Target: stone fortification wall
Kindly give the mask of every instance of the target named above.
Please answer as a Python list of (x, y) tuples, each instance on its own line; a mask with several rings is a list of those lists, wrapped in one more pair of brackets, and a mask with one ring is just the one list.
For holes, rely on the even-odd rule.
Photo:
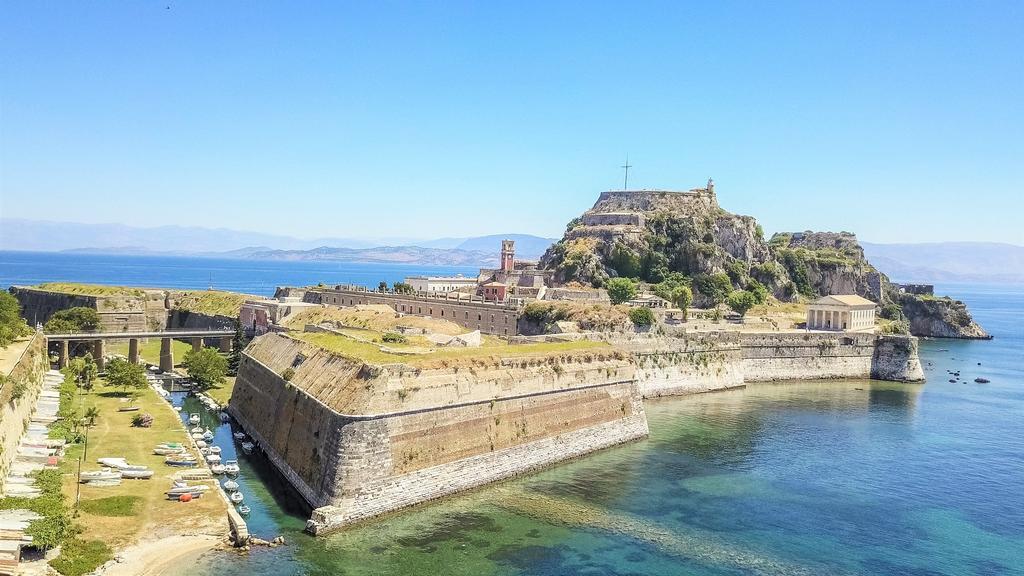
[[(309, 528), (319, 533), (367, 517), (466, 489), (647, 434), (646, 418), (628, 357), (609, 350), (547, 358), (508, 358), (494, 364), (421, 370), (402, 365), (372, 366), (331, 354), (280, 334), (269, 334), (256, 338), (244, 353), (229, 410), (311, 505), (320, 508)], [(282, 377), (289, 370), (290, 382)]]
[(21, 307), (21, 314), (31, 326), (35, 323), (45, 323), (55, 312), (75, 307), (86, 307), (95, 309), (100, 317), (100, 330), (111, 332), (160, 330), (167, 328), (168, 314), (164, 304), (163, 292), (158, 290), (146, 290), (137, 295), (98, 296), (65, 293), (30, 287), (22, 287), (14, 286), (9, 290), (18, 300)]
[(173, 309), (168, 312), (168, 318), (166, 324), (166, 328), (172, 330), (201, 329), (220, 329), (229, 330), (234, 329), (234, 318), (228, 316), (207, 314), (178, 309)]
[(636, 379), (640, 392), (645, 398), (696, 393), (742, 386), (744, 378), (739, 341), (737, 333), (721, 332), (672, 336), (665, 336), (638, 334), (631, 337), (616, 337), (610, 340), (615, 347), (631, 353), (636, 369)]
[(802, 379), (865, 378), (870, 375), (876, 337), (872, 334), (838, 333), (766, 333), (762, 334), (743, 334), (741, 338), (744, 378), (749, 382)]
[[(0, 388), (0, 493), (3, 493), (3, 484), (17, 451), (18, 445), (41, 389), (43, 376), (49, 367), (45, 349), (45, 338), (39, 333), (35, 333), (28, 342), (14, 342), (5, 350), (5, 354), (18, 354), (19, 357), (13, 367), (5, 376), (5, 381)], [(15, 388), (21, 388), (21, 397), (14, 398)]]
[(644, 224), (644, 216), (642, 213), (600, 212), (588, 212), (583, 215), (582, 220), (583, 224), (587, 226), (627, 226), (642, 227)]
[(517, 334), (517, 323), (520, 311), (518, 306), (477, 300), (471, 301), (424, 293), (416, 294), (403, 294), (387, 293), (359, 290), (311, 288), (305, 292), (303, 301), (322, 304), (344, 306), (379, 304), (390, 306), (397, 312), (437, 318), (452, 321), (470, 330), (480, 330), (482, 333), (501, 336), (512, 336)]
[(600, 194), (599, 198), (590, 211), (592, 213), (649, 212), (657, 210), (665, 210), (682, 213), (691, 213), (697, 211), (709, 211), (719, 207), (714, 193), (706, 189), (695, 189), (686, 192), (674, 191), (607, 191)]
[(878, 337), (873, 358), (871, 377), (877, 379), (896, 381), (924, 381), (924, 373), (919, 359), (917, 338), (909, 336), (883, 335)]

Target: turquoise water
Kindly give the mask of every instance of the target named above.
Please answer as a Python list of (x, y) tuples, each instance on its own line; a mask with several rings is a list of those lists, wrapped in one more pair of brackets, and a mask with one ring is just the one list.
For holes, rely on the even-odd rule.
[[(996, 337), (992, 342), (924, 341), (921, 346), (929, 383), (905, 385), (865, 381), (753, 385), (739, 390), (647, 402), (651, 437), (532, 475), (387, 517), (326, 538), (314, 539), (301, 533), (308, 512), (262, 460), (240, 457), (242, 490), (251, 509), (250, 527), (259, 537), (286, 536), (287, 547), (211, 553), (175, 568), (173, 575), (226, 576), (372, 574), (602, 574), (812, 574), (989, 575), (1024, 574), (1024, 288), (949, 285), (938, 290), (966, 300), (979, 322)], [(267, 294), (278, 284), (394, 281), (409, 273), (466, 272), (458, 269), (368, 265), (66, 255), (35, 255), (0, 252), (0, 286), (62, 280), (190, 288), (216, 287)], [(228, 426), (215, 432), (227, 458), (235, 453)], [(947, 370), (960, 370), (965, 382), (950, 383)], [(199, 411), (193, 400), (186, 400), (186, 411)], [(219, 425), (212, 413), (203, 424)], [(975, 385), (978, 375), (992, 382)]]
[[(234, 576), (272, 574), (696, 574), (832, 574), (981, 575), (1024, 574), (1024, 333), (1024, 291), (964, 286), (947, 289), (969, 302), (979, 321), (997, 337), (990, 342), (922, 341), (929, 383), (908, 385), (866, 381), (764, 384), (738, 390), (648, 402), (650, 439), (618, 447), (536, 474), (397, 514), (318, 540), (301, 533), (305, 517), (273, 473), (246, 459), (247, 500), (254, 508), (250, 527), (260, 536), (284, 535), (289, 544), (282, 548), (210, 553), (174, 573)], [(961, 370), (962, 380), (951, 384), (947, 370)], [(972, 382), (978, 375), (992, 380), (988, 385)]]

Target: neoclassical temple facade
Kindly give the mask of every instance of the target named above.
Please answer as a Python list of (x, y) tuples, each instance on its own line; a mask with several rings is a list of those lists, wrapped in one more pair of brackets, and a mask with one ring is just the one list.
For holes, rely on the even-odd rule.
[(817, 330), (860, 331), (873, 329), (875, 322), (875, 303), (857, 295), (829, 295), (818, 299), (809, 305), (807, 313), (807, 328)]

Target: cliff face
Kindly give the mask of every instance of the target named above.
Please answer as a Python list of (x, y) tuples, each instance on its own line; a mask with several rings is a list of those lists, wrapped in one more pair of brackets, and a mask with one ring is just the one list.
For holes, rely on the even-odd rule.
[[(732, 214), (719, 208), (712, 184), (707, 187), (684, 192), (648, 191), (603, 193), (592, 208), (570, 223), (563, 239), (553, 245), (541, 259), (541, 267), (555, 271), (555, 281), (563, 283), (575, 281), (596, 286), (602, 285), (608, 278), (617, 276), (634, 277), (650, 282), (660, 282), (669, 272), (680, 272), (688, 276), (731, 272), (735, 275), (753, 274), (751, 266), (771, 265), (771, 252), (754, 218)], [(787, 281), (783, 274), (770, 275), (760, 274), (759, 278), (774, 292)]]
[[(554, 270), (556, 283), (576, 282), (599, 287), (610, 277), (633, 277), (655, 285), (674, 272), (693, 279), (706, 275), (727, 275), (733, 289), (749, 289), (754, 279), (780, 300), (810, 299), (829, 294), (858, 294), (875, 302), (895, 319), (903, 316), (914, 336), (966, 338), (989, 337), (973, 320), (963, 304), (946, 298), (926, 299), (903, 294), (869, 263), (855, 235), (848, 232), (804, 232), (775, 234), (767, 243), (755, 218), (728, 213), (718, 205), (712, 182), (707, 187), (683, 192), (649, 191), (603, 192), (592, 208), (568, 224), (565, 236), (548, 250), (541, 259), (541, 268)], [(696, 306), (711, 305), (710, 295), (700, 293), (700, 287), (707, 283), (693, 282)]]
[(909, 323), (911, 334), (922, 336), (949, 338), (986, 339), (992, 338), (984, 329), (975, 322), (963, 302), (946, 297), (939, 298), (906, 294), (900, 294), (897, 299), (903, 314)]

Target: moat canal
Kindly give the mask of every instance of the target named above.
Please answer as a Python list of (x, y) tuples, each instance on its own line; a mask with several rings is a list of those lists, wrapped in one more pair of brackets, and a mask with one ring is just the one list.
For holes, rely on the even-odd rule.
[[(1024, 290), (947, 290), (968, 302), (979, 321), (997, 337), (991, 342), (922, 341), (922, 357), (929, 380), (925, 386), (863, 381), (753, 385), (746, 389), (648, 402), (651, 438), (605, 451), (543, 472), (371, 522), (322, 539), (302, 534), (306, 513), (261, 461), (240, 455), (242, 489), (251, 508), (250, 531), (263, 538), (284, 534), (287, 547), (254, 549), (247, 555), (216, 551), (182, 564), (174, 574), (233, 576), (296, 574), (686, 574), (709, 575), (758, 574), (1024, 574), (1024, 362)], [(216, 441), (234, 454), (229, 428), (220, 426)], [(947, 370), (961, 370), (960, 382), (951, 383)], [(992, 380), (988, 385), (972, 382), (978, 376)], [(212, 412), (204, 425), (220, 424)], [(199, 411), (190, 399), (184, 410)]]

